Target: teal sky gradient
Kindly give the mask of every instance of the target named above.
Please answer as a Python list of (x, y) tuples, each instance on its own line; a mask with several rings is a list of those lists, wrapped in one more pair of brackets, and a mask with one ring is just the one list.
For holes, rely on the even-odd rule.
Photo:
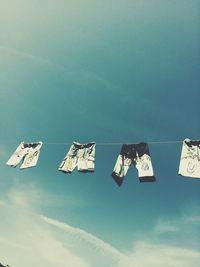
[[(136, 170), (132, 165), (121, 188), (117, 187), (111, 176), (121, 145), (105, 146), (97, 145), (103, 142), (126, 142), (182, 140), (186, 138), (200, 139), (199, 109), (200, 59), (200, 36), (199, 32), (200, 16), (200, 2), (196, 0), (187, 1), (183, 0), (166, 1), (152, 0), (122, 0), (99, 1), (83, 0), (50, 1), (16, 0), (11, 3), (0, 1), (0, 119), (1, 123), (0, 140), (0, 185), (1, 201), (8, 202), (14, 192), (24, 193), (31, 203), (28, 209), (36, 208), (37, 213), (82, 229), (98, 237), (123, 252), (130, 251), (138, 241), (147, 240), (160, 244), (166, 244), (196, 251), (200, 250), (199, 226), (200, 222), (200, 180), (178, 176), (178, 168), (182, 144), (149, 144), (156, 179), (155, 183), (139, 183)], [(97, 141), (95, 173), (82, 174), (75, 171), (70, 175), (61, 174), (57, 169), (71, 145), (49, 145), (44, 143), (53, 142), (70, 143), (74, 140), (83, 143)], [(23, 171), (7, 167), (5, 163), (21, 141), (40, 141), (44, 142), (37, 167)], [(12, 259), (12, 267), (26, 266)], [(187, 216), (192, 223), (187, 225)], [(5, 213), (9, 219), (10, 213)]]

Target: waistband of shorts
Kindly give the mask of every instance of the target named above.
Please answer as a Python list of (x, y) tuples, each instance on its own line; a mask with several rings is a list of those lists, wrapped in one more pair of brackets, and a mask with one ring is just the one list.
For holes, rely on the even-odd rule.
[(96, 144), (95, 142), (90, 142), (85, 144), (81, 144), (77, 142), (74, 141), (73, 144), (75, 147), (80, 149), (83, 148), (88, 148)]
[(127, 144), (123, 144), (122, 147), (125, 148), (130, 148), (128, 149), (133, 148), (137, 148), (139, 146), (140, 147), (141, 146), (145, 146), (148, 144), (145, 142), (141, 142), (139, 143)]
[(43, 144), (43, 142), (41, 141), (36, 142), (30, 143), (24, 142), (20, 143), (25, 147), (23, 148), (36, 148), (38, 146)]
[(140, 142), (142, 143), (127, 144), (123, 144), (121, 148), (120, 154), (123, 155), (127, 156), (126, 157), (131, 159), (135, 157), (137, 152), (139, 156), (142, 156), (144, 154), (149, 154), (148, 144), (144, 142)]
[(184, 141), (189, 147), (194, 146), (198, 146), (199, 148), (200, 144), (200, 140), (195, 140), (185, 139)]

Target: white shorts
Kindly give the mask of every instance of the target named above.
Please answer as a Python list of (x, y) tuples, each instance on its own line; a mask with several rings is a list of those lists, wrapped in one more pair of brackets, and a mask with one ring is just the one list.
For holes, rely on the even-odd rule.
[(82, 144), (75, 142), (73, 142), (68, 153), (67, 153), (58, 170), (67, 173), (71, 173), (77, 166), (78, 171), (83, 172), (94, 172), (95, 162), (95, 148), (96, 144), (95, 142), (91, 142), (87, 144)]
[(39, 156), (42, 145), (42, 142), (28, 143), (21, 142), (19, 146), (18, 146), (16, 150), (7, 162), (6, 164), (12, 167), (16, 167), (20, 162), (23, 158), (23, 162), (20, 168), (21, 169), (23, 169), (36, 166)]
[(189, 139), (185, 139), (183, 142), (182, 150), (179, 168), (179, 175), (191, 177), (196, 178), (200, 178), (200, 141), (194, 141)]

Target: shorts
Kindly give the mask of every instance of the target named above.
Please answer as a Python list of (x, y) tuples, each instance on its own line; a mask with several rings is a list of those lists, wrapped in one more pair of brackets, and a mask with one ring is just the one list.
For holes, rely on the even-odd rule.
[(155, 181), (155, 178), (153, 173), (153, 169), (150, 156), (148, 145), (147, 143), (140, 143), (138, 144), (123, 144), (119, 156), (118, 156), (116, 164), (112, 173), (112, 176), (116, 183), (120, 186), (121, 186), (129, 168), (132, 162), (138, 171), (138, 174), (140, 182), (151, 182)]
[(16, 150), (7, 162), (6, 164), (12, 167), (16, 167), (20, 162), (23, 158), (23, 162), (21, 166), (20, 165), (20, 169), (23, 169), (36, 166), (38, 160), (42, 145), (42, 142), (29, 143), (21, 142), (19, 146), (18, 146)]
[(95, 142), (91, 142), (87, 144), (82, 144), (75, 142), (73, 142), (68, 153), (67, 153), (58, 170), (63, 172), (66, 173), (71, 173), (77, 166), (78, 171), (83, 172), (94, 172), (95, 164), (95, 148), (96, 144)]
[(185, 139), (183, 142), (183, 143), (180, 162), (178, 175), (186, 176), (196, 178), (200, 178), (200, 141), (194, 141), (189, 139)]

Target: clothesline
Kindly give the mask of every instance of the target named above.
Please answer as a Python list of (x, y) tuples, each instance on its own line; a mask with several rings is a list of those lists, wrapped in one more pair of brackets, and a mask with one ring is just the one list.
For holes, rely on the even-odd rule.
[[(108, 146), (117, 145), (128, 144), (139, 143), (142, 141), (134, 141), (130, 142), (96, 142), (95, 141), (96, 145), (103, 146)], [(146, 143), (151, 144), (166, 144), (181, 143), (184, 141), (182, 140), (172, 140), (168, 141), (145, 141)], [(43, 141), (43, 145), (70, 145), (73, 143), (71, 142), (47, 142)], [(0, 143), (0, 145), (10, 144), (17, 143), (17, 140), (16, 142)]]
[[(117, 145), (128, 144), (139, 143), (139, 141), (135, 142), (134, 141), (132, 142), (96, 142), (96, 145), (100, 145), (104, 146), (109, 145)], [(178, 143), (182, 143), (183, 141), (184, 140), (179, 140), (177, 141), (151, 141), (146, 143), (151, 144), (161, 144)], [(43, 144), (50, 145), (69, 145), (73, 142), (66, 142), (68, 143), (64, 142), (43, 142)]]

